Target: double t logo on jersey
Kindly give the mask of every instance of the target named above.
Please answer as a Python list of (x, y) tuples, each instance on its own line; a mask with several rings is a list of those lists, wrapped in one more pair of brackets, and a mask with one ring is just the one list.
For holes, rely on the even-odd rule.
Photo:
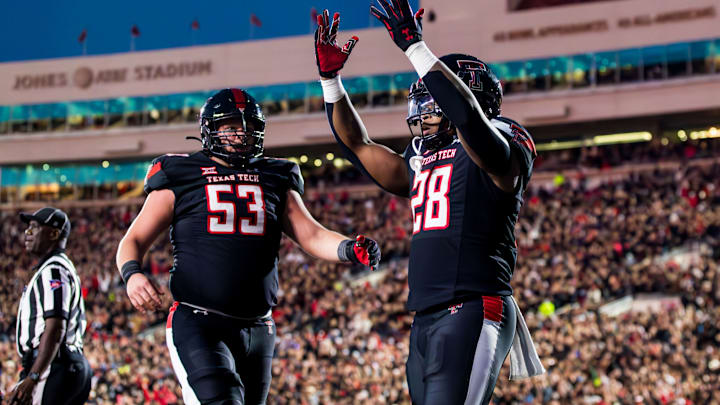
[(518, 144), (523, 145), (529, 150), (531, 151), (533, 158), (537, 157), (537, 153), (535, 145), (533, 141), (523, 129), (519, 126), (515, 124), (511, 124), (510, 126), (513, 136), (512, 141)]

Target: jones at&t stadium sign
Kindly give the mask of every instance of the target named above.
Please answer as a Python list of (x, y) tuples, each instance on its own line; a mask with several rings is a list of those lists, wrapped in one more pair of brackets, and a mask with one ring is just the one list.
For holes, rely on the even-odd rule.
[(175, 79), (195, 76), (208, 75), (212, 74), (212, 61), (193, 61), (175, 63), (148, 65), (139, 65), (131, 67), (107, 68), (94, 70), (89, 67), (79, 67), (69, 72), (54, 72), (35, 74), (16, 75), (12, 89), (16, 91), (56, 88), (61, 88), (73, 86), (82, 89), (109, 84), (127, 83), (133, 81), (149, 81)]

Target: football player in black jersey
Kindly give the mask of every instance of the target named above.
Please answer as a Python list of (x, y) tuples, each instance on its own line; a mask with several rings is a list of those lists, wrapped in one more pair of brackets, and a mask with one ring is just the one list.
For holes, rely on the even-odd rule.
[(154, 160), (146, 176), (145, 187), (148, 196), (140, 213), (119, 245), (117, 260), (131, 302), (141, 312), (161, 308), (163, 291), (141, 269), (142, 258), (158, 235), (169, 228), (174, 260), (169, 286), (174, 300), (167, 322), (166, 337), (173, 366), (182, 386), (185, 404), (264, 404), (269, 390), (276, 329), (270, 312), (277, 302), (278, 277), (277, 264), (281, 233), (285, 233), (311, 255), (328, 261), (361, 263), (373, 267), (379, 263), (380, 252), (376, 241), (360, 236), (354, 241), (326, 229), (312, 218), (302, 202), (303, 180), (298, 166), (290, 161), (263, 157), (265, 119), (259, 106), (246, 91), (239, 89), (224, 89), (208, 99), (200, 113), (202, 151), (187, 155), (164, 155)]
[(316, 55), (331, 130), (350, 160), (384, 190), (410, 199), (413, 227), (409, 267), (409, 288), (408, 309), (416, 312), (411, 332), (407, 378), (413, 404), (488, 404), (501, 367), (514, 341), (518, 316), (510, 283), (516, 261), (515, 224), (531, 174), (536, 152), (532, 139), (521, 125), (500, 115), (502, 92), (500, 83), (486, 64), (471, 55), (453, 54), (437, 58), (422, 40), (420, 23), (423, 11), (413, 14), (407, 0), (393, 0), (392, 6), (384, 0), (378, 0), (383, 11), (371, 6), (371, 12), (388, 30), (392, 39), (408, 56), (420, 78), (410, 89), (407, 121), (413, 138), (403, 155), (371, 141), (341, 82), (338, 74), (359, 38), (353, 37), (341, 48), (336, 41), (339, 22), (338, 12), (331, 20), (327, 9), (319, 17), (315, 39)]

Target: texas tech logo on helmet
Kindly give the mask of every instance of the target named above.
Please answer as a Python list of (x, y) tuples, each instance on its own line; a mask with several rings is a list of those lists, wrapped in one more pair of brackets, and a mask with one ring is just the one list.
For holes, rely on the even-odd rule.
[(485, 64), (479, 61), (471, 60), (458, 60), (457, 63), (459, 69), (458, 75), (466, 76), (469, 75), (469, 82), (468, 84), (471, 90), (483, 91), (483, 84), (477, 71), (483, 71), (487, 72), (487, 68)]
[(488, 65), (474, 56), (463, 54), (450, 54), (441, 57), (440, 60), (467, 84), (488, 118), (493, 118), (500, 115), (500, 108), (502, 101), (502, 87), (500, 82)]

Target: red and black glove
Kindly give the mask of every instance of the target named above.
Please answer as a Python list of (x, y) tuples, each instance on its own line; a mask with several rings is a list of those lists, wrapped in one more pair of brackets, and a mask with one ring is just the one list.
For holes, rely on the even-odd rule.
[(355, 241), (349, 239), (341, 242), (338, 249), (338, 256), (343, 261), (347, 261), (358, 264), (363, 264), (370, 267), (374, 271), (377, 267), (381, 258), (381, 252), (379, 246), (375, 240), (366, 237), (362, 235), (358, 235)]
[(329, 17), (329, 13), (326, 8), (321, 15), (317, 16), (318, 27), (315, 33), (315, 54), (320, 76), (327, 78), (332, 78), (336, 76), (338, 71), (343, 67), (349, 56), (353, 48), (360, 39), (356, 36), (352, 36), (341, 49), (336, 40), (339, 24), (339, 13), (334, 13), (332, 24), (330, 24)]
[(370, 13), (383, 23), (389, 32), (392, 39), (400, 49), (404, 52), (413, 44), (422, 41), (422, 17), (425, 9), (421, 8), (414, 15), (407, 0), (392, 0), (393, 4), (392, 6), (385, 0), (377, 0), (384, 10), (384, 13), (375, 7), (370, 5)]

